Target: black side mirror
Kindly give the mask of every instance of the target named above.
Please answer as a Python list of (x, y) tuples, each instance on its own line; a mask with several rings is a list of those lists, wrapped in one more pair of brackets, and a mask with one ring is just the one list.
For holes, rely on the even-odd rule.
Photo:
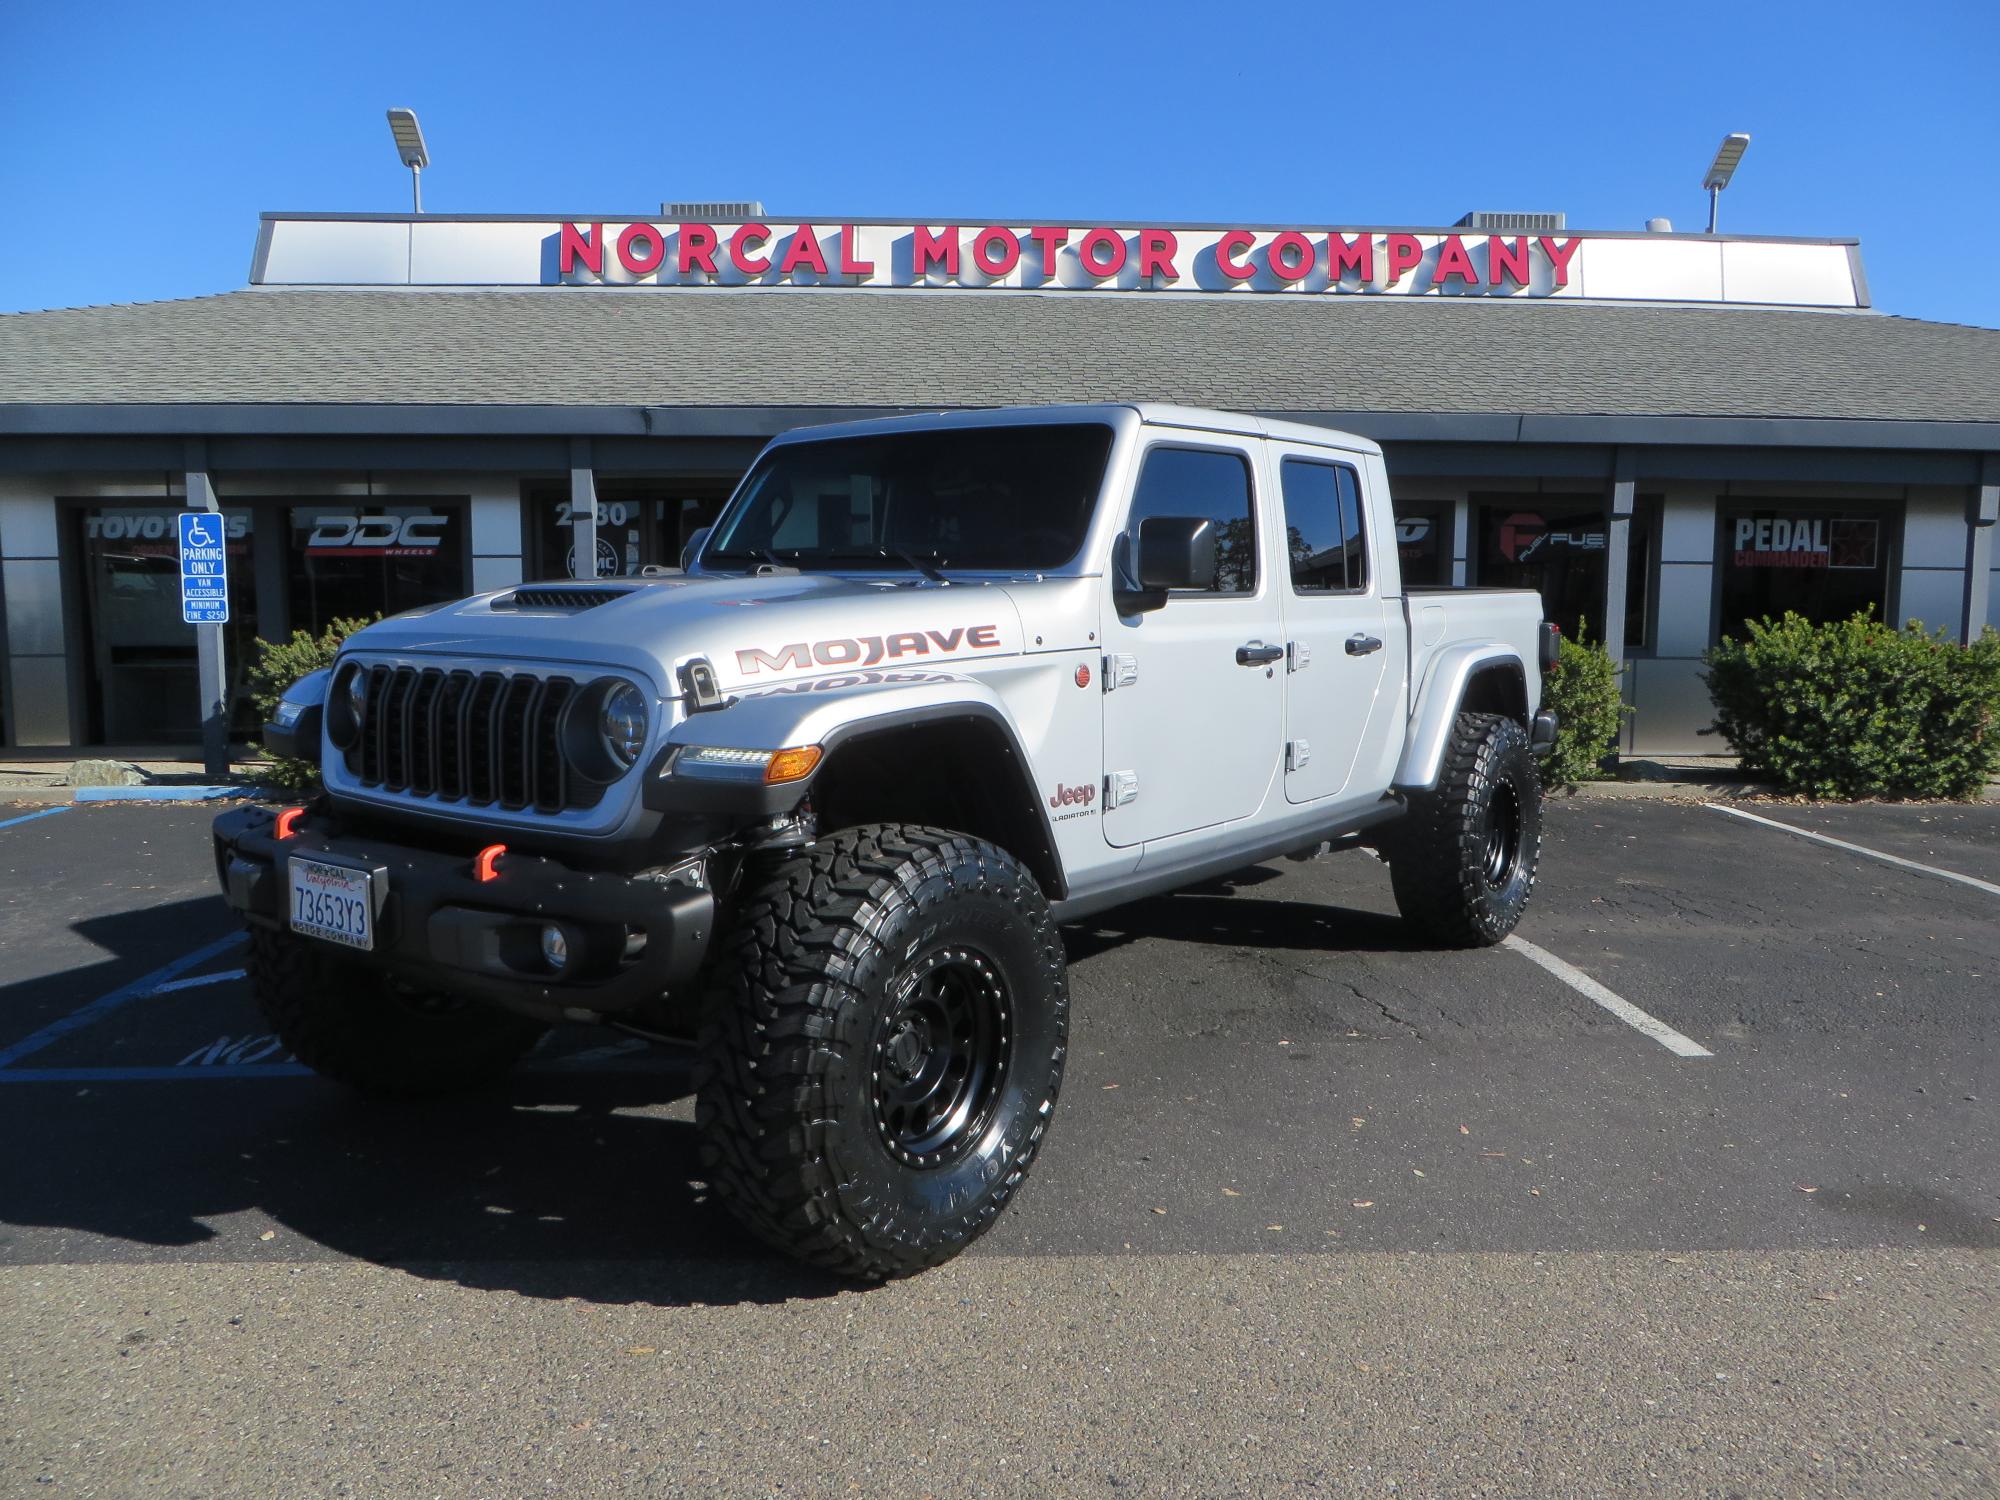
[(1217, 542), (1212, 519), (1199, 517), (1151, 517), (1142, 521), (1138, 531), (1137, 564), (1140, 587), (1145, 590), (1208, 589), (1214, 585), (1218, 567)]

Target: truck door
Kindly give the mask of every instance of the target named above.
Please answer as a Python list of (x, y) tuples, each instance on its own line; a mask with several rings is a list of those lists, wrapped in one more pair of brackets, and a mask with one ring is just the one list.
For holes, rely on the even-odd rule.
[(1255, 490), (1256, 451), (1249, 441), (1191, 434), (1153, 437), (1139, 457), (1138, 477), (1125, 529), (1130, 538), (1148, 516), (1197, 516), (1214, 522), (1219, 566), (1207, 587), (1171, 591), (1161, 608), (1123, 615), (1108, 592), (1103, 632), (1105, 774), (1102, 825), (1109, 843), (1122, 847), (1250, 817), (1262, 806), (1277, 773), (1283, 732), (1283, 656), (1278, 579), (1262, 561)]
[(1276, 471), (1289, 557), (1282, 598), (1287, 643), (1286, 798), (1294, 804), (1335, 797), (1349, 786), (1361, 748), (1392, 718), (1382, 702), (1383, 692), (1398, 690), (1406, 648), (1401, 606), (1383, 595), (1383, 585), (1398, 586), (1393, 573), (1385, 580), (1370, 563), (1393, 538), (1370, 539), (1360, 459), (1325, 450), (1273, 444), (1269, 454)]

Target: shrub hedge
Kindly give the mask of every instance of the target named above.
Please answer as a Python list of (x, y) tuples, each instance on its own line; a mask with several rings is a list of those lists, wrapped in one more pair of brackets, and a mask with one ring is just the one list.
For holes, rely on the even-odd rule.
[(1848, 620), (1820, 625), (1789, 611), (1782, 619), (1749, 622), (1745, 640), (1726, 636), (1706, 657), (1706, 678), (1716, 709), (1716, 729), (1739, 755), (1745, 771), (1791, 794), (1817, 799), (1914, 798), (1977, 799), (2000, 766), (2000, 635), (1989, 629), (1969, 648), (1913, 623), (1898, 631), (1865, 611)]
[[(380, 618), (379, 614), (371, 619), (336, 618), (318, 635), (296, 630), (285, 643), (258, 639), (256, 659), (247, 676), (248, 690), (261, 719), (269, 720), (287, 688), (311, 672), (331, 665), (345, 639)], [(304, 792), (318, 787), (318, 768), (311, 762), (274, 756), (260, 778), (278, 787)]]
[(1630, 711), (1622, 700), (1618, 668), (1601, 644), (1587, 641), (1587, 622), (1580, 621), (1577, 638), (1562, 637), (1558, 662), (1543, 681), (1543, 706), (1554, 709), (1560, 719), (1554, 751), (1541, 763), (1545, 783), (1558, 786), (1606, 778), (1603, 763), (1614, 750), (1624, 716)]

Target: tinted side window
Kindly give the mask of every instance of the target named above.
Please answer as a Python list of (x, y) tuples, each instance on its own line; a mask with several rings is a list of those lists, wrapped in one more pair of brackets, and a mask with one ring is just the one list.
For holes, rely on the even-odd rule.
[(1129, 528), (1135, 539), (1142, 520), (1155, 516), (1207, 517), (1214, 522), (1219, 567), (1211, 591), (1219, 593), (1249, 593), (1256, 587), (1256, 547), (1250, 495), (1250, 472), (1244, 457), (1229, 453), (1160, 447), (1150, 451), (1144, 461), (1131, 510)]
[(1357, 591), (1367, 587), (1367, 564), (1357, 472), (1349, 466), (1286, 458), (1280, 466), (1291, 575), (1295, 592)]

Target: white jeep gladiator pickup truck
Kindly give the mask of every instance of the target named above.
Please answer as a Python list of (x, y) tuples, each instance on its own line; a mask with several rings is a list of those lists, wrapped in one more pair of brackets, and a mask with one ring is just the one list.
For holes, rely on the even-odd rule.
[(649, 1035), (695, 1035), (698, 1126), (712, 1187), (757, 1234), (809, 1262), (862, 1279), (906, 1274), (947, 1260), (987, 1228), (1022, 1182), (1048, 1130), (1063, 1074), (1069, 1018), (1061, 922), (1280, 856), (1368, 845), (1386, 858), (1399, 910), (1439, 944), (1493, 944), (1514, 927), (1534, 882), (1540, 839), (1538, 753), (1556, 734), (1539, 689), (1556, 643), (1533, 592), (1404, 589), (1382, 456), (1372, 442), (1309, 426), (1143, 403), (938, 414), (795, 431), (771, 443), (679, 570), (616, 580), (522, 585), (373, 624), (288, 695), (268, 733), (273, 749), (319, 761), (324, 792), (304, 808), (234, 810), (214, 826), (222, 888), (251, 931), (249, 974), (268, 1021), (300, 1061), (364, 1092), (410, 1095), (494, 1080), (558, 1021), (604, 1022)]

